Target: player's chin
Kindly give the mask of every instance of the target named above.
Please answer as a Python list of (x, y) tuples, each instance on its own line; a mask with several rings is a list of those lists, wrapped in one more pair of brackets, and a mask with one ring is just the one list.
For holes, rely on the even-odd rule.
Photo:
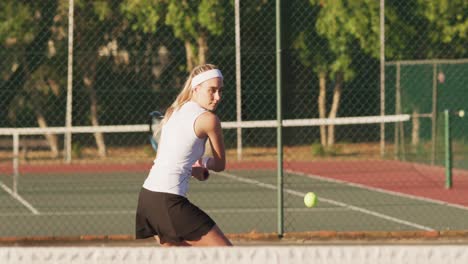
[(215, 105), (209, 105), (207, 108), (207, 110), (211, 111), (215, 111), (217, 107), (216, 103)]

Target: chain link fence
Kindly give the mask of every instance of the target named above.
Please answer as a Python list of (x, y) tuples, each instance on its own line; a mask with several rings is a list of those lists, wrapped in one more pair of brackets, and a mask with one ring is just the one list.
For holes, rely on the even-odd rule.
[[(190, 68), (201, 63), (214, 63), (220, 67), (225, 77), (222, 103), (217, 112), (223, 123), (228, 159), (228, 170), (206, 183), (191, 183), (190, 199), (211, 214), (226, 233), (267, 232), (298, 232), (324, 230), (351, 231), (441, 230), (466, 229), (467, 198), (462, 192), (467, 180), (467, 119), (460, 116), (460, 110), (467, 110), (467, 22), (468, 7), (463, 0), (430, 2), (426, 1), (387, 1), (385, 8), (385, 84), (380, 86), (380, 6), (377, 0), (350, 1), (292, 0), (281, 5), (282, 47), (277, 49), (276, 1), (239, 1), (238, 13), (235, 1), (145, 1), (129, 0), (21, 1), (5, 0), (0, 5), (0, 45), (1, 129), (27, 128), (18, 137), (16, 152), (14, 133), (8, 131), (0, 135), (0, 175), (2, 207), (0, 236), (60, 236), (90, 234), (132, 234), (137, 194), (155, 156), (144, 127), (124, 132), (122, 126), (146, 125), (151, 111), (164, 111), (178, 94)], [(452, 118), (454, 187), (449, 195), (443, 186), (445, 159), (443, 111), (446, 107), (459, 115)], [(282, 146), (277, 146), (277, 126), (264, 123), (277, 120), (277, 55), (282, 59), (282, 109), (284, 122)], [(67, 150), (66, 133), (52, 129), (67, 126), (67, 116), (71, 116), (71, 127), (90, 127), (87, 133), (72, 133), (71, 150)], [(318, 208), (304, 208), (302, 196), (311, 190), (320, 195)], [(240, 22), (240, 47), (236, 48), (235, 18), (238, 14)], [(397, 115), (400, 119), (379, 119), (383, 103), (385, 115)], [(48, 133), (26, 132), (31, 127), (50, 128)], [(277, 171), (277, 159), (283, 157), (284, 171)], [(236, 56), (240, 56), (240, 73), (236, 69)], [(121, 126), (100, 130), (91, 129), (104, 126)], [(370, 117), (355, 121), (345, 117)], [(241, 82), (236, 84), (236, 74), (241, 74)], [(73, 58), (72, 69), (67, 65)]]

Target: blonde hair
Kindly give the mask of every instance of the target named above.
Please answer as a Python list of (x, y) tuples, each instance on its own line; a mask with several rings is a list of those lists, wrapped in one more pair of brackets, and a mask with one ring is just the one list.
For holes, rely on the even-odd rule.
[(170, 117), (174, 111), (178, 110), (180, 107), (191, 99), (193, 92), (193, 90), (191, 86), (192, 80), (194, 77), (203, 72), (214, 69), (218, 69), (217, 65), (209, 64), (204, 64), (196, 67), (192, 70), (189, 76), (185, 82), (184, 87), (178, 95), (176, 99), (166, 111), (161, 123), (156, 132), (159, 132), (164, 124), (165, 124)]

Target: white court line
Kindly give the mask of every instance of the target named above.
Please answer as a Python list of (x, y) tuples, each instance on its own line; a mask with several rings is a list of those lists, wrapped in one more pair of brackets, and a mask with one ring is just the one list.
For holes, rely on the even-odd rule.
[(32, 212), (33, 214), (38, 215), (41, 213), (28, 202), (26, 200), (16, 193), (15, 193), (7, 186), (1, 182), (0, 183), (0, 187), (8, 193), (15, 199), (17, 200)]
[(459, 209), (468, 210), (467, 206), (460, 205), (433, 199), (422, 197), (420, 197), (413, 195), (392, 191), (360, 184), (348, 182), (336, 179), (329, 178), (317, 175), (309, 174), (292, 170), (285, 170), (285, 172), (302, 176), (312, 178), (318, 180), (347, 185), (363, 189), (369, 190), (401, 197), (413, 199), (436, 204), (441, 205), (453, 207)]
[[(40, 216), (64, 216), (83, 215), (121, 215), (134, 214), (137, 212), (134, 210), (114, 210), (112, 211), (77, 211), (49, 212), (41, 212)], [(30, 216), (30, 214), (22, 213), (0, 213), (0, 216), (9, 216), (7, 217), (16, 216)]]
[[(203, 210), (210, 213), (255, 213), (260, 212), (273, 213), (277, 212), (277, 208), (239, 208), (235, 209), (211, 209)], [(314, 208), (313, 210), (309, 208), (285, 208), (285, 211), (290, 212), (309, 212), (330, 211), (341, 211), (348, 210), (350, 209), (344, 208)]]
[[(321, 195), (320, 200), (331, 204), (346, 208), (366, 214), (401, 224), (402, 224), (428, 231), (433, 231), (436, 229), (422, 225), (390, 216), (380, 213), (359, 207), (348, 204), (330, 199), (325, 198)], [(252, 184), (269, 189), (276, 190), (278, 189), (275, 185), (269, 184), (254, 180), (241, 177), (223, 172), (217, 172), (219, 175), (239, 181)], [(296, 196), (303, 197), (305, 193), (300, 192), (285, 188), (284, 187), (284, 191), (288, 193)]]
[[(112, 210), (108, 211), (104, 210), (98, 211), (74, 211), (52, 212), (41, 212), (40, 215), (43, 216), (61, 216), (84, 215), (126, 215), (130, 214), (133, 215), (137, 212), (134, 210)], [(254, 208), (231, 208), (229, 209), (211, 209), (203, 210), (209, 213), (252, 213), (263, 212), (270, 213), (274, 213), (278, 210), (275, 208), (264, 208), (260, 209)], [(312, 211), (310, 208), (287, 208), (286, 211), (291, 212), (309, 212), (330, 211), (338, 211), (349, 210), (346, 208), (317, 208)], [(0, 213), (0, 217), (7, 217), (28, 216), (32, 215), (28, 213)]]

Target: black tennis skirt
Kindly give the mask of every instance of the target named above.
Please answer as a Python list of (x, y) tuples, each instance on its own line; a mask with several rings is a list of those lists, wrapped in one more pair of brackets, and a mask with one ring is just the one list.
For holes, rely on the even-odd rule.
[(185, 241), (194, 241), (199, 239), (214, 227), (215, 223), (206, 213), (196, 206), (191, 203), (186, 197), (174, 194), (150, 191), (142, 187), (139, 195), (138, 204), (136, 215), (136, 238), (141, 239), (151, 237), (157, 235), (162, 243), (167, 242), (175, 243)]

